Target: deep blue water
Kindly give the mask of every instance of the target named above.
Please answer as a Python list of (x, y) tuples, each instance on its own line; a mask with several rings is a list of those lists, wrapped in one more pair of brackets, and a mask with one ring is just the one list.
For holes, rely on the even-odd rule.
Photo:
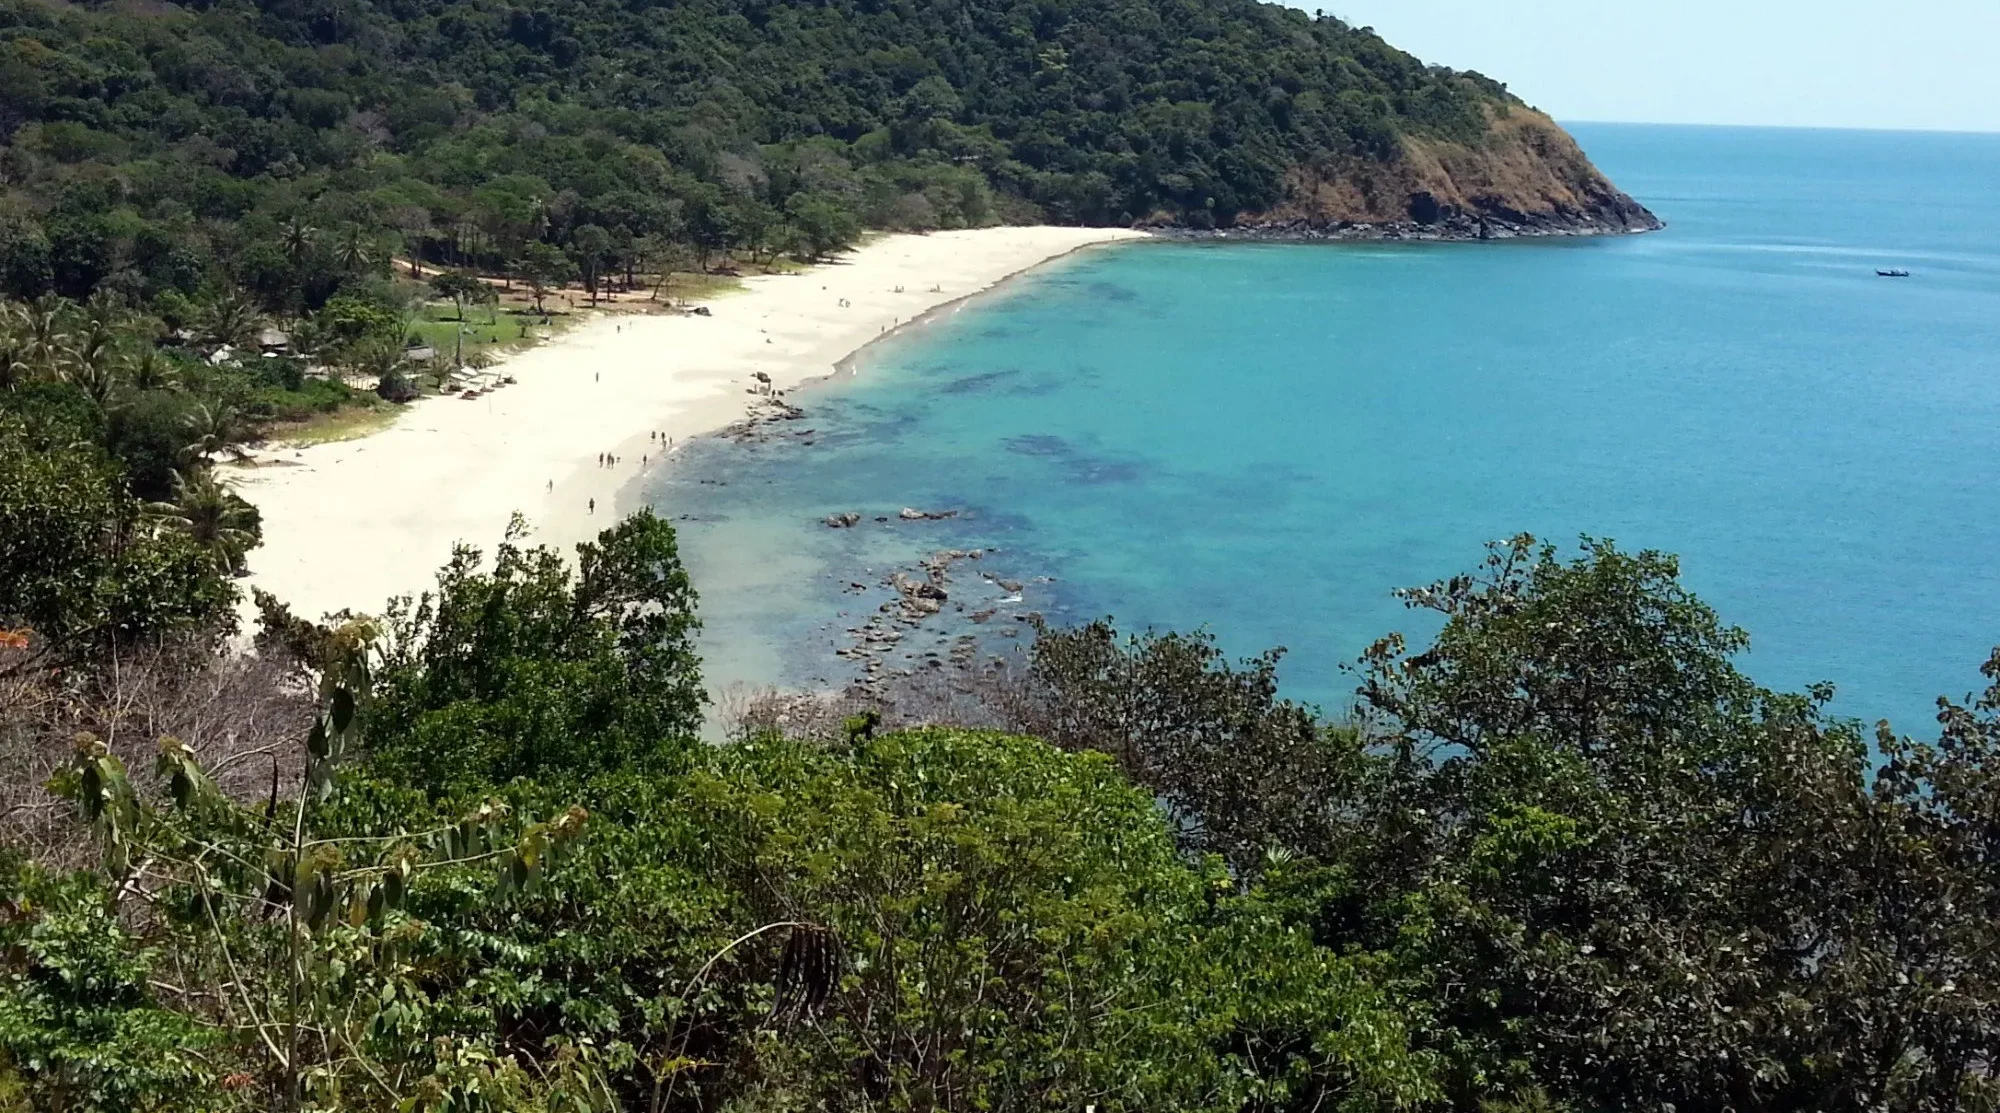
[[(1473, 567), (1485, 541), (1525, 530), (1568, 544), (1584, 533), (1680, 554), (1686, 582), (1753, 637), (1747, 670), (1773, 687), (1835, 682), (1838, 711), (1928, 734), (1934, 697), (1969, 691), (2000, 624), (2000, 136), (1586, 125), (1575, 132), (1602, 169), (1670, 223), (1665, 233), (1617, 239), (1480, 244), (1320, 246), (1145, 244), (1093, 252), (1022, 279), (954, 314), (867, 351), (857, 373), (801, 397), (820, 433), (812, 448), (705, 443), (659, 482), (656, 504), (677, 516), (709, 626), (705, 644), (715, 677), (797, 683), (842, 676), (828, 654), (841, 630), (885, 595), (841, 593), (937, 547), (996, 547), (984, 570), (1030, 583), (1018, 605), (1070, 620), (1112, 613), (1126, 626), (1211, 627), (1234, 653), (1284, 645), (1290, 694), (1340, 708), (1353, 685), (1338, 667), (1387, 630), (1431, 631), (1389, 593)], [(893, 515), (900, 506), (964, 508), (960, 520), (827, 530), (816, 519), (840, 509)], [(1906, 281), (1875, 277), (1890, 265), (1916, 272)]]

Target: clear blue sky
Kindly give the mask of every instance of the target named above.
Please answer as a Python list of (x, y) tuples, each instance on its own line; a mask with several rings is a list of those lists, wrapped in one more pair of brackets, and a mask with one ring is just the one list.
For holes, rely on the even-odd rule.
[(1657, 122), (2000, 131), (2000, 0), (1483, 0), (1290, 0), (1297, 8), (1323, 9), (1356, 25), (1373, 26), (1387, 41), (1430, 62), (1479, 71), (1508, 84), (1516, 94), (1560, 119)]

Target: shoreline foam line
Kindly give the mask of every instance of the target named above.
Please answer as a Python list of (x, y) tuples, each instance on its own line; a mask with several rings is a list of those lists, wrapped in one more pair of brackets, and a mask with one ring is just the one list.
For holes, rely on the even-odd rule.
[[(250, 554), (248, 585), (270, 592), (308, 618), (344, 608), (378, 613), (388, 598), (425, 591), (457, 543), (491, 551), (517, 511), (529, 524), (528, 540), (564, 550), (614, 523), (640, 493), (645, 469), (660, 462), (669, 437), (674, 447), (742, 419), (759, 371), (781, 392), (844, 370), (870, 344), (989, 291), (1009, 279), (1088, 246), (1144, 237), (1126, 229), (1042, 227), (997, 228), (881, 237), (831, 262), (797, 274), (746, 278), (743, 291), (708, 301), (712, 315), (602, 315), (501, 365), (517, 382), (471, 401), (450, 395), (414, 402), (390, 428), (356, 440), (264, 451), (236, 475), (237, 487), (263, 514), (264, 543)], [(615, 467), (598, 466), (600, 452), (619, 458)]]

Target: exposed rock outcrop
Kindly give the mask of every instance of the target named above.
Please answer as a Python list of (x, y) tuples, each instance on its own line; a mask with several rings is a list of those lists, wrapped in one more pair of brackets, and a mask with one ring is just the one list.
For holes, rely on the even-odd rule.
[(1617, 234), (1653, 231), (1663, 226), (1657, 217), (1610, 182), (1588, 159), (1574, 139), (1545, 114), (1522, 106), (1489, 109), (1491, 127), (1476, 145), (1405, 137), (1401, 157), (1391, 162), (1347, 161), (1298, 166), (1287, 176), (1287, 200), (1265, 212), (1240, 215), (1231, 226), (1206, 232), (1164, 227), (1168, 234), (1221, 238), (1370, 240), (1390, 239), (1455, 240)]

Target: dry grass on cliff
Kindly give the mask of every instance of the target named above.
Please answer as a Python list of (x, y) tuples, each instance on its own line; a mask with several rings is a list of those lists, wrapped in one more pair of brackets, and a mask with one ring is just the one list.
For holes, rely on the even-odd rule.
[(1485, 144), (1477, 149), (1416, 139), (1405, 140), (1405, 153), (1419, 184), (1442, 202), (1469, 209), (1501, 208), (1522, 213), (1587, 211), (1614, 189), (1594, 167), (1572, 137), (1545, 115), (1528, 109), (1514, 109), (1507, 116), (1494, 118)]
[(193, 747), (220, 788), (240, 800), (261, 800), (273, 790), (290, 790), (316, 703), (289, 664), (259, 656), (220, 654), (203, 641), (123, 648), (101, 667), (85, 672), (9, 668), (26, 649), (0, 648), (0, 846), (17, 848), (43, 864), (64, 867), (85, 865), (91, 858), (86, 831), (73, 820), (71, 805), (48, 790), (51, 779), (69, 762), (80, 737), (101, 740), (125, 763), (135, 784), (148, 792), (157, 788), (152, 769), (160, 738), (171, 735)]
[(1428, 192), (1443, 206), (1471, 212), (1538, 214), (1589, 212), (1617, 191), (1594, 167), (1574, 140), (1548, 116), (1530, 109), (1514, 107), (1503, 115), (1489, 109), (1490, 129), (1478, 147), (1428, 139), (1404, 138), (1404, 158), (1393, 164), (1349, 160), (1296, 168), (1286, 182), (1291, 198), (1261, 219), (1298, 219), (1316, 222), (1394, 223), (1410, 220), (1411, 196)]

